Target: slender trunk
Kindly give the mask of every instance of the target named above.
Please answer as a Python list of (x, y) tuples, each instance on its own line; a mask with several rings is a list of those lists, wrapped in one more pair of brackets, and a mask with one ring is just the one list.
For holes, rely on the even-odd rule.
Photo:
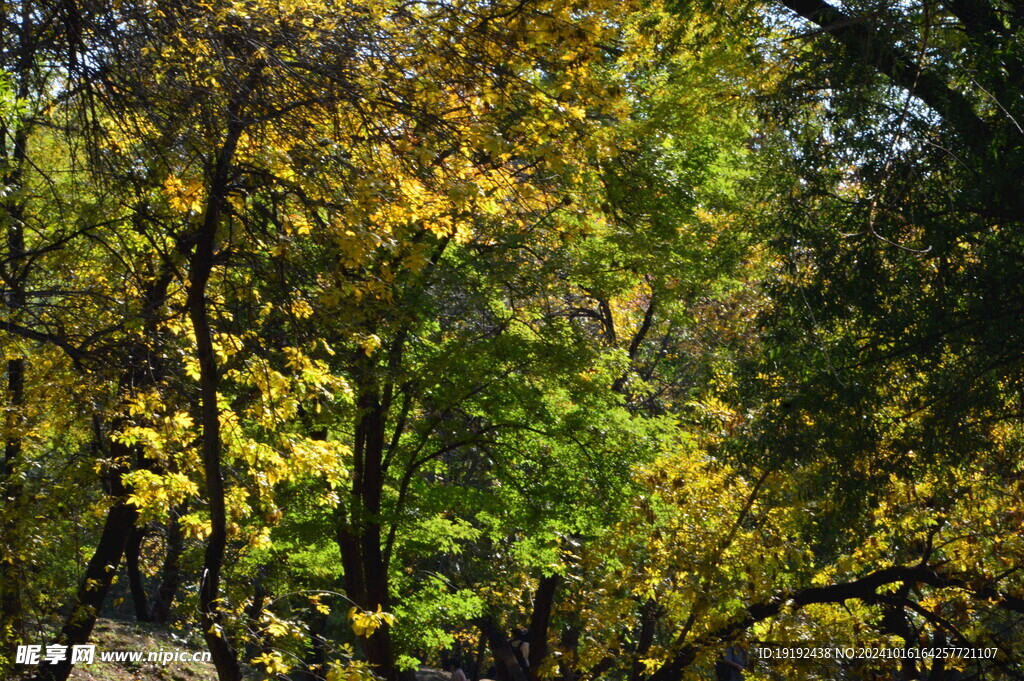
[[(904, 640), (907, 646), (916, 645), (911, 643), (917, 639), (908, 620), (906, 611), (902, 605), (889, 605), (883, 608), (883, 615), (878, 626), (879, 631), (888, 634), (894, 634)], [(902, 656), (899, 662), (902, 678), (910, 680), (922, 679), (922, 675), (915, 660), (909, 656)], [(902, 584), (894, 596), (899, 599), (906, 599), (911, 589), (911, 584)]]
[(530, 626), (529, 673), (531, 681), (538, 681), (540, 668), (547, 655), (548, 649), (548, 632), (554, 601), (554, 596), (561, 578), (557, 575), (552, 575), (541, 579), (534, 597), (534, 603)]
[[(166, 301), (168, 289), (173, 279), (172, 275), (166, 265), (159, 274), (146, 289), (143, 298), (142, 316), (144, 338), (134, 344), (129, 354), (129, 371), (122, 380), (128, 390), (142, 390), (159, 384), (164, 379), (164, 367), (160, 352), (159, 311)], [(136, 618), (140, 622), (153, 622), (140, 566), (140, 554), (142, 542), (148, 530), (147, 526), (137, 526), (132, 528), (126, 544), (126, 570)], [(135, 458), (137, 467), (148, 470), (159, 470), (157, 462), (147, 459), (139, 450)]]
[[(383, 433), (383, 421), (379, 404), (375, 404), (370, 421), (364, 471), (363, 499), (366, 519), (361, 537), (367, 600), (365, 609), (372, 610), (380, 609), (390, 611), (390, 595), (388, 569), (384, 559), (383, 540), (384, 533), (380, 518), (383, 483), (382, 461), (384, 448)], [(395, 672), (390, 627), (385, 623), (363, 642), (368, 660), (375, 666), (377, 673), (386, 679), (395, 679)]]
[[(389, 581), (386, 568), (382, 559), (381, 543), (382, 529), (378, 521), (368, 523), (363, 539), (366, 568), (367, 600), (367, 609), (390, 611)], [(395, 679), (395, 673), (390, 626), (385, 623), (363, 642), (368, 661), (375, 666), (377, 673), (385, 679)]]
[(166, 547), (164, 559), (161, 569), (160, 582), (152, 610), (152, 618), (155, 623), (165, 624), (170, 621), (173, 601), (180, 582), (180, 559), (184, 549), (184, 539), (179, 518), (187, 512), (187, 504), (183, 504), (177, 508), (173, 509), (167, 524)]
[(206, 290), (214, 263), (215, 238), (227, 193), (229, 172), (236, 147), (244, 126), (237, 117), (238, 108), (231, 106), (228, 131), (218, 157), (205, 214), (191, 262), (187, 306), (196, 340), (196, 349), (200, 372), (200, 403), (202, 442), (201, 450), (211, 528), (204, 558), (199, 600), (202, 629), (220, 681), (240, 681), (241, 672), (237, 655), (228, 642), (223, 628), (221, 607), (219, 601), (220, 576), (227, 544), (227, 532), (225, 490), (221, 466), (221, 442), (218, 398), (219, 376), (207, 303)]
[[(79, 588), (75, 603), (57, 639), (58, 644), (70, 646), (86, 644), (89, 638), (124, 553), (127, 541), (137, 518), (137, 509), (126, 501), (126, 491), (120, 480), (124, 470), (117, 469), (111, 472), (110, 483), (115, 501), (108, 512), (101, 536)], [(54, 665), (40, 665), (34, 681), (66, 681), (71, 670), (70, 654), (65, 660)], [(116, 459), (130, 457), (130, 449), (119, 443), (111, 442), (111, 454)]]
[(641, 660), (646, 657), (654, 641), (654, 636), (660, 615), (660, 607), (652, 600), (646, 600), (640, 608), (641, 624), (637, 639), (636, 649), (634, 653), (634, 661), (630, 677), (631, 681), (642, 681), (645, 674), (645, 668)]
[(344, 509), (339, 505), (336, 522), (337, 526), (335, 539), (341, 554), (344, 586), (346, 595), (352, 602), (362, 607), (367, 600), (361, 548), (354, 524)]
[(148, 606), (146, 593), (140, 567), (140, 555), (142, 542), (146, 533), (146, 527), (134, 526), (131, 531), (126, 542), (125, 557), (126, 569), (136, 620), (140, 622), (150, 622), (151, 618)]
[(264, 586), (265, 573), (262, 566), (254, 581), (252, 601), (246, 611), (246, 617), (248, 629), (251, 634), (246, 643), (246, 656), (251, 659), (264, 652), (268, 652), (270, 648), (261, 621), (268, 594)]
[(486, 650), (487, 638), (485, 634), (481, 631), (478, 642), (473, 667), (471, 671), (471, 681), (479, 681), (483, 674), (483, 668)]
[[(382, 405), (374, 378), (370, 375), (360, 387), (354, 447), (354, 462), (349, 515), (340, 510), (336, 537), (342, 556), (346, 594), (359, 607), (366, 610), (390, 610), (389, 578), (383, 539), (385, 535), (380, 516), (384, 476), (385, 434), (385, 418), (386, 408)], [(396, 679), (390, 628), (386, 623), (362, 641), (367, 660), (384, 679)]]
[[(0, 515), (0, 634), (8, 632), (19, 638), (23, 628), (23, 617), (21, 595), (21, 577), (17, 557), (7, 554), (23, 544), (20, 538), (20, 508), (23, 494), (18, 472), (23, 450), (22, 434), (26, 361), (21, 356), (7, 360), (6, 418), (3, 425), (5, 433), (3, 466), (0, 472), (0, 499), (3, 503), (3, 511)], [(27, 160), (29, 120), (23, 118), (15, 125), (9, 149), (7, 142), (8, 130), (0, 131), (0, 143), (8, 171), (3, 178), (4, 185), (12, 190), (5, 211), (7, 251), (2, 275), (7, 289), (4, 302), (9, 318), (16, 317), (24, 305), (26, 276), (23, 197), (19, 193)], [(29, 81), (36, 46), (30, 30), (32, 20), (28, 3), (22, 3), (18, 36), (17, 58), (18, 80), (16, 91), (19, 99), (26, 100), (30, 92)]]
[(580, 633), (579, 629), (575, 626), (569, 626), (563, 630), (561, 641), (561, 646), (563, 653), (559, 663), (560, 678), (564, 681), (576, 681), (578, 675), (576, 669), (578, 662), (577, 656), (579, 643)]
[[(942, 681), (949, 678), (946, 672), (946, 659), (940, 655), (933, 656), (932, 664), (927, 676), (928, 681)], [(944, 632), (938, 631), (932, 636), (931, 647), (934, 649), (942, 649), (949, 646), (949, 641)]]
[(24, 381), (25, 361), (21, 357), (7, 361), (7, 419), (4, 425), (7, 434), (4, 446), (4, 457), (0, 480), (0, 493), (3, 503), (0, 512), (0, 632), (6, 639), (8, 631), (15, 638), (20, 637), (23, 626), (21, 591), (22, 578), (18, 567), (19, 562), (12, 554), (23, 544), (20, 540), (22, 489), (19, 479), (18, 466), (22, 456), (21, 413), (24, 401)]
[(292, 672), (292, 680), (297, 681), (321, 681), (327, 675), (328, 649), (328, 640), (326, 634), (328, 615), (317, 613), (309, 624), (309, 645), (308, 652), (304, 659), (304, 670)]

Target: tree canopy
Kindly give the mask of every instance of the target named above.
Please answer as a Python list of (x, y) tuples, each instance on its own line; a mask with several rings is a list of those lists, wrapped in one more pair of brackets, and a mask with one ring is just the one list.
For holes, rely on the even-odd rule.
[(0, 538), (0, 675), (65, 681), (77, 659), (28, 659), (26, 650), (87, 645), (98, 617), (132, 618), (203, 638), (217, 679), (397, 680), (458, 658), (474, 681), (746, 679), (1018, 679), (1024, 671), (1021, 429), (1022, 201), (1017, 178), (1024, 153), (1024, 16), (1003, 0), (700, 3), (585, 0), (461, 0), (457, 3), (228, 0), (50, 2), (4, 1), (0, 45), (0, 344), (4, 354)]

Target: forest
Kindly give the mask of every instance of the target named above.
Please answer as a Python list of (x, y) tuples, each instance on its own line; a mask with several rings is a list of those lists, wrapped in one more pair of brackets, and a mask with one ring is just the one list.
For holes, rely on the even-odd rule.
[(94, 643), (97, 621), (130, 621), (191, 637), (209, 653), (208, 678), (223, 681), (414, 681), (426, 667), (500, 681), (1024, 680), (1024, 22), (1024, 5), (998, 0), (0, 0), (0, 440), (0, 678), (63, 681), (90, 667), (66, 652)]

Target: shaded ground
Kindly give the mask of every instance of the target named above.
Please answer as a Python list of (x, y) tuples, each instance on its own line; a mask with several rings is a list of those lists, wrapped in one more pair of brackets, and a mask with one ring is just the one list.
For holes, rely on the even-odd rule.
[[(163, 627), (100, 618), (97, 622), (91, 641), (96, 645), (94, 664), (75, 665), (70, 676), (71, 681), (217, 681), (213, 663), (186, 661), (162, 663), (124, 660), (116, 662), (100, 662), (101, 653), (140, 652), (144, 658), (149, 652), (183, 652), (188, 654), (205, 652), (205, 646), (200, 637), (187, 638), (179, 632)], [(417, 670), (416, 681), (450, 681), (450, 674), (441, 670), (427, 667), (421, 667)], [(246, 678), (250, 681), (255, 681), (264, 677), (251, 671)]]
[(449, 681), (451, 676), (450, 673), (437, 669), (422, 666), (417, 669), (416, 676), (416, 681)]
[(142, 652), (144, 657), (150, 652), (185, 652), (189, 654), (206, 650), (201, 640), (185, 638), (178, 632), (162, 627), (104, 619), (99, 619), (90, 641), (96, 645), (94, 664), (76, 665), (69, 676), (72, 681), (216, 681), (216, 674), (212, 663), (186, 661), (170, 662), (166, 664), (138, 661), (100, 662), (100, 654), (118, 652)]

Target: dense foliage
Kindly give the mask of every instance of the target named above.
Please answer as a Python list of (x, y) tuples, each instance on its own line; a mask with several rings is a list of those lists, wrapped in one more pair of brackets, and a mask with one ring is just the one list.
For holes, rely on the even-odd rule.
[[(0, 347), (4, 352), (0, 540), (0, 675), (65, 681), (72, 660), (29, 666), (14, 659), (19, 644), (86, 644), (99, 615), (129, 617), (202, 635), (219, 679), (397, 679), (417, 666), (460, 657), (472, 678), (490, 672), (497, 681), (722, 678), (733, 661), (748, 679), (1018, 679), (1024, 671), (1022, 404), (1021, 164), (1024, 159), (1024, 12), (1003, 0), (696, 2), (525, 0), (351, 3), (326, 0), (38, 1), (4, 1), (0, 42)], [(518, 660), (509, 631), (523, 628), (531, 644)]]

